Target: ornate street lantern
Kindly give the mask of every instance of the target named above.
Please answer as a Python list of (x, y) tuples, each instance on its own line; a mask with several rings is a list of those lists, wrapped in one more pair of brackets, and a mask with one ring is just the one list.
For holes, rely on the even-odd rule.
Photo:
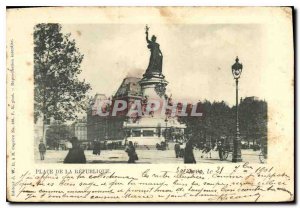
[(234, 78), (236, 82), (236, 136), (233, 143), (233, 153), (232, 162), (240, 162), (242, 161), (241, 148), (241, 142), (239, 128), (238, 109), (238, 80), (240, 77), (242, 72), (243, 66), (239, 61), (238, 57), (237, 57), (234, 64), (232, 66), (232, 73)]

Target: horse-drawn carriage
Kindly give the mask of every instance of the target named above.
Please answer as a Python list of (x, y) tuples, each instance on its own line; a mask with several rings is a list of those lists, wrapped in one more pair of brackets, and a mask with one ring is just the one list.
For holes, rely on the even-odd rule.
[(204, 156), (211, 158), (211, 155), (213, 151), (216, 152), (218, 152), (219, 158), (221, 160), (227, 160), (230, 154), (231, 156), (232, 152), (232, 143), (230, 138), (228, 137), (223, 136), (216, 140), (212, 141), (211, 139), (207, 141), (204, 144), (202, 148), (202, 152), (203, 154), (201, 157), (203, 158)]
[(265, 163), (267, 159), (267, 137), (265, 136), (263, 137), (261, 137), (261, 141), (260, 150), (259, 159), (261, 163)]
[(176, 158), (182, 158), (184, 157), (185, 143), (181, 142), (182, 143), (176, 143), (174, 146), (174, 147)]

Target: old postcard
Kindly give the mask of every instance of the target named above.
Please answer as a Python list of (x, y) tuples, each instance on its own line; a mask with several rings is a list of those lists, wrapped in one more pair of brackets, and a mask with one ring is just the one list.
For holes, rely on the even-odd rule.
[(50, 7), (40, 8), (7, 9), (7, 200), (13, 202), (289, 202), (294, 201), (294, 62), (293, 39), (293, 9), (289, 7)]

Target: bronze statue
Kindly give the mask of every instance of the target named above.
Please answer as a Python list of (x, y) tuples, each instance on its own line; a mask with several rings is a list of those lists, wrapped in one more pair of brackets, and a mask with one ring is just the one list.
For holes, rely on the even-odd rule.
[(148, 44), (147, 48), (148, 47), (150, 49), (151, 53), (149, 64), (145, 74), (145, 76), (149, 75), (153, 75), (156, 74), (161, 75), (162, 73), (162, 62), (163, 56), (161, 51), (159, 47), (159, 45), (156, 41), (156, 36), (153, 35), (149, 41), (148, 34), (149, 28), (146, 24), (146, 29), (145, 27), (146, 33), (146, 40)]

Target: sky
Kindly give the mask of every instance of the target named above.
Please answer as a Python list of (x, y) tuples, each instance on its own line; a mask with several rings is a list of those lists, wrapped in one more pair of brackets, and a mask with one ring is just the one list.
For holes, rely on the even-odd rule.
[[(264, 95), (259, 76), (262, 68), (263, 39), (264, 35), (262, 26), (255, 24), (161, 24), (149, 25), (149, 38), (155, 34), (164, 57), (162, 70), (168, 83), (167, 93), (175, 99), (181, 99), (195, 101), (201, 100), (218, 101), (224, 101), (231, 106), (235, 104), (235, 82), (232, 76), (231, 67), (234, 63), (237, 55), (243, 65), (243, 70), (239, 84), (239, 97), (256, 96), (264, 100)], [(149, 63), (150, 53), (145, 40), (145, 25), (137, 24), (63, 24), (63, 33), (71, 33), (71, 38), (75, 39), (79, 51), (84, 55), (81, 78), (90, 83), (92, 87), (90, 93), (91, 97), (96, 93), (102, 93), (110, 96), (114, 94), (125, 77), (130, 76), (142, 77)]]

